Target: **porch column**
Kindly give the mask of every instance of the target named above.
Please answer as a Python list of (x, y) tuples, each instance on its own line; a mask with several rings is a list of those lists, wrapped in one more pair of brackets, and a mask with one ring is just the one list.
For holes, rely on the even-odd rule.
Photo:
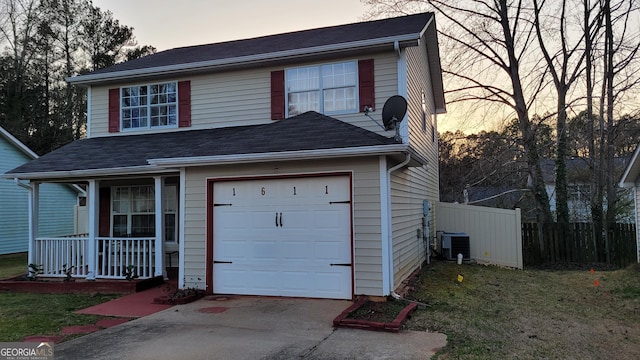
[(96, 266), (97, 262), (96, 259), (97, 255), (96, 246), (96, 240), (98, 233), (99, 198), (98, 194), (99, 182), (95, 180), (89, 180), (87, 203), (89, 219), (88, 234), (88, 251), (87, 262), (88, 270), (86, 280), (95, 280), (97, 271)]
[(155, 245), (155, 271), (154, 276), (163, 276), (164, 279), (167, 279), (164, 263), (164, 256), (165, 258), (164, 249), (164, 217), (163, 210), (164, 208), (162, 200), (163, 186), (163, 178), (160, 176), (154, 176), (155, 192)]
[(28, 217), (29, 225), (28, 234), (29, 238), (28, 255), (28, 264), (45, 265), (39, 263), (37, 255), (36, 243), (36, 239), (38, 235), (39, 211), (39, 183), (35, 182), (32, 182), (30, 191), (28, 193), (29, 198), (28, 211)]

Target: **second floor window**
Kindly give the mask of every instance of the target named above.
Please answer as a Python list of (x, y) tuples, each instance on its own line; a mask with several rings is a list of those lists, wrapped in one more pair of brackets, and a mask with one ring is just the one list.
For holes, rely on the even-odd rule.
[(356, 62), (345, 62), (323, 65), (286, 69), (286, 83), (288, 116), (292, 116), (309, 111), (315, 111), (325, 114), (333, 114), (353, 112), (357, 112), (357, 76), (358, 70)]
[(121, 88), (121, 113), (122, 129), (140, 129), (156, 127), (172, 127), (177, 126), (177, 84), (173, 82), (156, 84), (126, 87)]

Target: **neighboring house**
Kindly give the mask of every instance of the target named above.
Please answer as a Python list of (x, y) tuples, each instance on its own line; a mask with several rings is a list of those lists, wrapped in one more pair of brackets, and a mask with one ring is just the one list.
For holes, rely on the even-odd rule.
[[(591, 170), (585, 159), (579, 158), (571, 158), (566, 161), (568, 189), (568, 204), (570, 219), (571, 222), (591, 222), (591, 193), (592, 189), (591, 180)], [(555, 160), (545, 159), (541, 163), (545, 186), (549, 198), (551, 211), (555, 214), (556, 210), (555, 167)], [(623, 223), (633, 223), (635, 218), (632, 211), (626, 211), (621, 208), (621, 213), (618, 214), (617, 221)], [(619, 205), (625, 205), (622, 203), (633, 203), (632, 196), (629, 192), (619, 194)], [(618, 171), (624, 167), (627, 161), (627, 158), (616, 158), (614, 164)]]
[[(67, 245), (77, 270), (74, 275), (90, 278), (124, 278), (128, 269), (143, 277), (162, 276), (167, 265), (177, 266), (179, 288), (196, 287), (214, 293), (290, 296), (350, 299), (359, 294), (388, 296), (425, 261), (426, 238), (434, 236), (434, 215), (425, 204), (438, 201), (437, 114), (445, 111), (444, 97), (434, 14), (422, 14), (213, 44), (172, 49), (68, 79), (70, 83), (88, 88), (88, 138), (77, 141), (3, 175), (30, 181), (36, 189), (40, 183), (83, 183), (88, 188), (89, 230), (81, 244)], [(380, 122), (384, 101), (397, 94), (408, 100), (408, 111), (400, 124), (398, 141), (394, 131), (385, 131), (365, 113)], [(60, 241), (34, 235), (32, 258), (43, 258), (47, 248)]]
[[(24, 188), (16, 185), (15, 180), (5, 179), (0, 179), (0, 254), (8, 254), (28, 251), (29, 245), (29, 192)], [(40, 192), (38, 233), (44, 236), (64, 236), (76, 233), (74, 221), (80, 189), (71, 186), (58, 184), (46, 184), (40, 187)], [(24, 164), (39, 157), (35, 153), (0, 126), (0, 174)]]
[(625, 188), (630, 189), (634, 200), (634, 213), (636, 229), (637, 249), (637, 260), (640, 264), (640, 209), (638, 205), (640, 201), (640, 144), (634, 152), (626, 166), (619, 182), (619, 186)]

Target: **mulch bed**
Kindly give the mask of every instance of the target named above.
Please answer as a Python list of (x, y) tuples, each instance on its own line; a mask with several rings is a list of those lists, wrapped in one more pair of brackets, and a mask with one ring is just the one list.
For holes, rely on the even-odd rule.
[(334, 327), (340, 327), (361, 329), (377, 331), (400, 332), (402, 325), (408, 318), (411, 312), (415, 310), (418, 304), (413, 303), (405, 303), (398, 301), (376, 302), (371, 301), (368, 297), (359, 297), (354, 304), (342, 312), (339, 316), (334, 319)]

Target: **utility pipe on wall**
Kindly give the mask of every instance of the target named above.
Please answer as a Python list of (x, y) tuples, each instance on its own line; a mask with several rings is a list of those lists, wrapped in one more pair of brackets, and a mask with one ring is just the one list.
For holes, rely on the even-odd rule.
[(392, 167), (387, 170), (386, 178), (389, 189), (386, 199), (387, 203), (388, 231), (387, 237), (388, 255), (389, 279), (389, 293), (393, 295), (395, 293), (393, 261), (393, 228), (392, 224), (391, 203), (391, 174), (397, 170), (405, 166), (409, 163), (411, 159), (411, 154), (406, 152), (406, 157), (404, 161)]

